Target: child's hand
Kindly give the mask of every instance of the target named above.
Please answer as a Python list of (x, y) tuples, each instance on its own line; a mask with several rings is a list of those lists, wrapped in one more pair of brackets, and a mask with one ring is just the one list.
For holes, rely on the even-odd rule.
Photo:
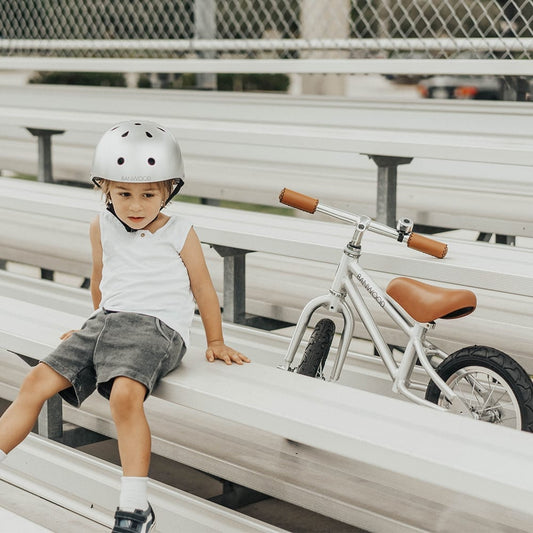
[(209, 344), (206, 353), (206, 357), (209, 362), (213, 362), (217, 359), (223, 360), (227, 365), (231, 365), (233, 362), (240, 365), (250, 362), (249, 358), (238, 352), (230, 347), (226, 346), (222, 341), (217, 341)]
[(79, 330), (70, 330), (67, 332), (63, 333), (60, 337), (61, 340), (65, 340), (72, 336), (72, 334)]

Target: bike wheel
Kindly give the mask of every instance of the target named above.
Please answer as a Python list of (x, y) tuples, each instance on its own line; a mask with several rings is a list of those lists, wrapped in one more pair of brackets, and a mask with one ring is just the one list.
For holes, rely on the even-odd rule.
[(305, 350), (301, 361), (295, 373), (313, 377), (321, 376), (331, 345), (335, 331), (335, 326), (333, 321), (326, 318), (319, 321), (316, 325)]
[[(494, 348), (482, 346), (472, 346), (459, 350), (444, 360), (435, 370), (438, 374), (469, 408), (469, 414), (474, 418), (496, 424), (531, 432), (533, 431), (533, 383), (525, 371), (516, 361), (506, 354)], [(446, 408), (450, 408), (450, 403), (433, 381), (429, 382), (425, 396), (426, 400)]]

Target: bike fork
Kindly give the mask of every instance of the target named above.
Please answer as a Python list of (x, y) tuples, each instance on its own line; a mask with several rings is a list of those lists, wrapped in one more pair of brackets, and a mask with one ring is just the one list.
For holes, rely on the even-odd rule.
[(344, 363), (353, 334), (355, 321), (352, 311), (346, 302), (343, 294), (330, 291), (330, 294), (317, 297), (310, 301), (303, 309), (290, 342), (287, 353), (278, 368), (284, 370), (292, 370), (291, 365), (302, 341), (304, 334), (310, 323), (312, 316), (319, 308), (323, 307), (334, 313), (340, 313), (343, 317), (344, 321), (344, 325), (333, 366), (330, 375), (330, 380), (334, 381), (338, 380)]

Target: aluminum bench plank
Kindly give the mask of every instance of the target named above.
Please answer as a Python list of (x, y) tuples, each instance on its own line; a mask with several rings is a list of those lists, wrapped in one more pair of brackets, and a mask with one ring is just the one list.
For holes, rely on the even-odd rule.
[(51, 530), (45, 528), (12, 512), (0, 507), (0, 521), (5, 532), (6, 531), (20, 531), (26, 533), (52, 533)]
[[(112, 527), (112, 519), (119, 493), (121, 472), (119, 468), (104, 461), (56, 443), (31, 434), (22, 444), (10, 454), (0, 470), (0, 478), (87, 517), (108, 527)], [(279, 532), (283, 530), (230, 510), (157, 482), (150, 480), (149, 485), (151, 503), (157, 511), (157, 531), (169, 533), (181, 530), (193, 533), (222, 532)]]
[[(276, 494), (284, 485), (274, 481), (276, 477), (275, 471), (284, 472), (283, 477), (286, 483), (290, 479), (287, 476), (291, 468), (291, 459), (295, 451), (301, 462), (307, 456), (305, 464), (309, 464), (311, 469), (309, 474), (313, 480), (314, 476), (310, 473), (313, 471), (312, 463), (320, 464), (319, 470), (323, 472), (327, 479), (330, 474), (325, 472), (330, 472), (336, 482), (339, 492), (335, 495), (331, 494), (332, 500), (328, 500), (324, 501), (324, 489), (320, 487), (320, 480), (317, 480), (318, 486), (314, 485), (315, 481), (306, 480), (301, 489), (295, 488), (294, 482), (286, 489), (282, 489), (285, 496), (289, 501), (309, 507), (339, 519), (353, 523), (370, 525), (378, 523), (387, 524), (390, 518), (382, 517), (378, 519), (375, 513), (379, 514), (378, 509), (373, 510), (372, 500), (377, 501), (383, 501), (384, 497), (390, 498), (393, 507), (391, 511), (395, 517), (392, 527), (389, 523), (389, 529), (383, 530), (399, 531), (398, 521), (405, 522), (413, 521), (412, 515), (413, 495), (416, 492), (422, 500), (418, 503), (418, 523), (427, 523), (428, 519), (427, 509), (429, 504), (424, 502), (428, 489), (425, 483), (422, 488), (415, 483), (415, 488), (411, 487), (405, 478), (401, 476), (397, 480), (392, 482), (395, 488), (391, 494), (378, 483), (375, 489), (379, 492), (376, 495), (377, 499), (373, 496), (367, 498), (369, 487), (365, 485), (364, 479), (371, 479), (376, 481), (376, 473), (372, 471), (374, 467), (370, 466), (357, 466), (353, 472), (361, 472), (361, 468), (366, 469), (370, 468), (367, 478), (357, 481), (358, 474), (354, 477), (341, 474), (341, 472), (346, 473), (350, 471), (347, 465), (335, 474), (335, 468), (339, 468), (339, 456), (335, 455), (321, 459), (322, 456), (315, 456), (315, 452), (316, 448), (307, 448), (300, 445), (296, 448), (288, 448), (283, 444), (284, 440), (280, 441), (281, 445), (272, 440), (274, 436), (269, 436), (263, 433), (263, 437), (259, 434), (254, 436), (251, 428), (244, 431), (241, 422), (233, 431), (230, 427), (230, 435), (240, 435), (240, 442), (247, 438), (258, 439), (261, 444), (252, 455), (259, 461), (262, 456), (260, 450), (263, 446), (267, 449), (274, 450), (279, 449), (288, 461), (275, 466), (280, 459), (279, 451), (275, 452), (278, 458), (274, 463), (265, 456), (263, 464), (274, 465), (273, 478), (266, 473), (273, 468), (267, 467), (261, 475), (261, 461), (258, 465), (251, 455), (252, 460), (246, 468), (230, 466), (232, 456), (224, 458), (223, 456), (218, 460), (209, 456), (209, 451), (207, 450), (200, 454), (191, 449), (182, 449), (182, 451), (174, 451), (172, 456), (178, 460), (184, 460), (189, 464), (202, 468), (208, 468), (217, 475), (228, 476), (229, 479), (233, 479), (237, 482), (243, 482), (251, 484), (257, 490), (262, 490), (268, 493)], [(154, 429), (165, 427), (168, 433), (168, 436), (160, 435), (164, 437), (162, 443), (156, 439), (155, 448), (165, 455), (171, 455), (168, 450), (174, 448), (169, 444), (172, 440), (173, 425), (168, 424), (170, 413), (173, 411), (180, 420), (177, 424), (176, 429), (176, 434), (182, 433), (185, 428), (186, 435), (188, 426), (186, 420), (190, 419), (192, 423), (193, 428), (198, 426), (206, 416), (205, 427), (209, 427), (212, 433), (215, 427), (219, 428), (216, 433), (221, 436), (224, 441), (224, 430), (220, 434), (221, 423), (214, 423), (212, 415), (198, 412), (190, 417), (186, 417), (182, 418), (185, 408), (175, 405), (169, 413), (161, 418), (161, 423), (156, 423)], [(252, 349), (255, 345), (257, 352), (261, 349), (267, 352), (272, 349), (267, 346), (270, 338), (273, 349), (276, 344), (276, 337), (265, 333), (257, 332), (244, 333), (247, 329), (241, 327), (228, 325), (229, 333), (229, 337), (232, 343), (240, 338), (240, 343), (239, 348), (250, 354)], [(113, 429), (105, 429), (110, 427), (109, 414), (107, 413), (107, 422), (105, 421), (106, 415), (99, 407), (94, 411), (90, 400), (88, 403), (90, 412), (94, 413), (95, 418), (86, 412), (66, 407), (66, 419), (85, 425), (96, 431), (100, 431), (108, 434)], [(409, 516), (403, 515), (394, 504), (398, 499), (398, 490), (408, 490), (410, 501), (410, 505), (405, 508), (410, 509)], [(42, 299), (48, 304), (45, 313), (49, 315), (49, 307), (57, 306), (61, 304), (62, 293), (68, 292), (66, 288), (61, 289), (59, 286), (58, 294), (53, 298), (46, 299), (44, 295), (46, 291), (42, 291)], [(40, 285), (48, 285), (49, 291), (54, 292), (53, 283), (36, 280), (30, 281), (28, 293), (26, 297), (31, 298), (30, 291)], [(387, 486), (391, 485), (390, 472), (384, 472), (383, 483)], [(55, 333), (49, 336), (56, 342), (60, 330), (60, 326), (54, 323)], [(352, 494), (357, 495), (362, 492), (364, 496), (352, 498), (353, 497), (343, 498), (341, 496), (344, 487), (346, 495)], [(198, 436), (192, 435), (188, 441), (192, 443), (205, 440)], [(453, 491), (445, 499), (453, 507), (454, 498)], [(491, 502), (491, 508), (494, 515), (491, 519), (495, 520), (498, 513), (494, 511), (498, 508)], [(15, 384), (8, 388), (9, 394), (13, 395), (17, 389)], [(441, 503), (447, 505), (443, 500), (443, 495), (440, 491), (436, 499)], [(480, 524), (480, 515), (475, 515), (474, 523)], [(4, 363), (4, 372), (7, 377), (7, 368), (13, 365)], [(198, 408), (195, 401), (190, 409), (192, 413)], [(22, 318), (20, 323), (24, 324), (27, 320), (27, 312)], [(84, 291), (73, 289), (73, 293), (81, 295)], [(248, 455), (244, 447), (240, 456), (244, 457)], [(19, 338), (14, 338), (15, 345), (20, 347)], [(276, 348), (278, 357), (283, 348)], [(233, 388), (239, 384), (233, 385), (228, 383), (226, 387)], [(233, 442), (229, 446), (232, 450), (237, 443)], [(358, 486), (362, 481), (364, 488), (361, 490)], [(38, 293), (34, 293), (37, 300), (41, 299)], [(298, 467), (301, 476), (303, 464)], [(152, 401), (163, 402), (161, 399), (156, 398)], [(429, 508), (434, 510), (434, 504), (430, 504)], [(482, 516), (486, 517), (486, 510), (483, 510)], [(5, 384), (0, 389), (5, 393)], [(200, 336), (202, 332), (198, 331), (196, 335)], [(221, 445), (220, 449), (224, 451), (225, 447)], [(515, 517), (513, 520), (522, 520)], [(188, 357), (194, 357), (194, 353)], [(199, 363), (201, 357), (201, 353), (198, 360)], [(461, 520), (467, 520), (464, 516)], [(228, 369), (222, 367), (223, 371)], [(352, 490), (347, 488), (353, 486)], [(181, 427), (184, 422), (185, 426)], [(446, 514), (445, 510), (441, 511)], [(43, 301), (40, 305), (44, 305)], [(249, 337), (249, 341), (245, 339)], [(198, 343), (202, 342), (198, 339)], [(376, 358), (368, 358), (371, 360)], [(238, 335), (236, 330), (239, 330)], [(304, 381), (309, 381), (304, 378)], [(257, 469), (259, 466), (259, 473)], [(508, 521), (512, 519), (507, 518)]]
[[(521, 512), (529, 506), (533, 482), (516, 469), (516, 464), (526, 464), (533, 459), (529, 435), (438, 412), (336, 384), (321, 382), (257, 364), (228, 368), (224, 364), (210, 366), (193, 350), (180, 368), (163, 379), (154, 393), (155, 397), (275, 434), (288, 439), (403, 475), (410, 476), (415, 470), (419, 480), (480, 497), (483, 490), (483, 498)], [(28, 331), (28, 319), (33, 324), (42, 313), (41, 307), (1, 297), (0, 309), (10, 309), (2, 318), (0, 329), (0, 347), (39, 357), (56, 343), (50, 340), (67, 326), (67, 314), (47, 309), (46, 325)], [(453, 457), (453, 464), (443, 464), (443, 453)], [(394, 435), (394, 447), (390, 441), (390, 435)]]
[[(327, 153), (308, 150), (281, 150), (272, 161), (272, 152), (263, 147), (248, 147), (239, 159), (228, 157), (228, 145), (221, 146), (215, 143), (199, 142), (201, 149), (195, 149), (186, 141), (181, 145), (187, 161), (187, 184), (184, 190), (186, 194), (209, 198), (233, 200), (244, 195), (249, 203), (270, 204), (272, 200), (271, 190), (287, 186), (296, 190), (303, 189), (311, 195), (317, 195), (333, 205), (374, 215), (376, 207), (376, 166), (364, 156), (335, 152)], [(466, 162), (440, 161), (438, 167), (429, 159), (415, 159), (410, 165), (402, 167), (397, 193), (398, 215), (410, 217), (418, 223), (440, 227), (463, 228), (508, 235), (533, 235), (533, 230), (528, 217), (532, 194), (528, 167), (481, 164)], [(71, 135), (65, 139), (58, 138), (54, 144), (54, 176), (59, 180), (86, 182), (88, 169), (93, 153), (96, 140), (91, 138), (83, 148)], [(29, 174), (35, 173), (37, 162), (33, 137), (12, 142), (0, 128), (0, 159), (5, 168)], [(205, 153), (209, 153), (211, 158), (205, 159)], [(501, 186), (505, 175), (505, 188)], [(502, 194), (507, 201), (502, 203)]]
[[(386, 238), (369, 234), (365, 240), (365, 252), (361, 264), (372, 270), (414, 276), (462, 285), (533, 296), (533, 285), (530, 280), (533, 250), (449, 240), (449, 253), (445, 260), (439, 261), (399, 245)], [(169, 212), (189, 217), (193, 222), (202, 241), (212, 244), (227, 245), (246, 250), (254, 250), (331, 263), (336, 263), (345, 244), (352, 234), (350, 225), (306, 219), (297, 219), (280, 216), (208, 206), (200, 206), (178, 202), (169, 206)], [(7, 209), (20, 210), (27, 221), (36, 227), (45, 223), (38, 215), (46, 215), (73, 220), (70, 231), (78, 230), (79, 236), (85, 235), (85, 231), (77, 222), (90, 220), (98, 211), (98, 194), (93, 191), (67, 189), (64, 194), (62, 186), (47, 184), (27, 183), (22, 185), (7, 178), (0, 178), (0, 185), (4, 193), (0, 197), (0, 207), (5, 208), (2, 221), (6, 228), (4, 239), (15, 239), (16, 230), (12, 214), (7, 215)], [(89, 246), (78, 239), (74, 239), (68, 245)], [(54, 245), (66, 247), (59, 239)], [(21, 234), (23, 238), (31, 239), (31, 235)], [(505, 273), (504, 284), (502, 288), (502, 273)], [(392, 266), (390, 256), (396, 258)], [(31, 191), (39, 191), (34, 197)], [(85, 256), (89, 253), (86, 247)]]
[[(533, 249), (450, 240), (450, 251), (446, 260), (440, 261), (408, 249), (388, 239), (370, 234), (366, 240), (362, 263), (373, 271), (378, 281), (385, 283), (394, 275), (407, 275), (443, 285), (469, 287), (478, 294), (479, 306), (475, 314), (460, 321), (442, 322), (433, 338), (446, 349), (454, 350), (467, 344), (479, 343), (493, 345), (513, 355), (529, 370), (533, 368), (530, 362), (531, 329), (528, 323), (531, 312)], [(190, 204), (179, 202), (170, 208), (171, 212), (189, 216), (204, 242), (241, 248), (261, 250), (261, 254), (249, 254), (247, 260), (247, 310), (252, 313), (290, 322), (295, 322), (304, 303), (316, 294), (327, 291), (340, 252), (353, 230), (347, 225), (307, 219), (299, 219)], [(3, 194), (0, 198), (2, 233), (0, 250), (2, 257), (86, 276), (90, 275), (90, 253), (87, 235), (89, 222), (101, 207), (98, 192), (4, 178), (0, 182)], [(223, 283), (220, 267), (221, 259), (213, 252), (206, 251), (214, 280), (221, 291)], [(379, 314), (377, 319), (385, 325), (387, 342), (400, 345), (405, 339)], [(306, 274), (294, 277), (294, 272)], [(365, 335), (359, 327), (358, 335)], [(60, 237), (57, 232), (58, 225), (61, 229)]]
[[(533, 166), (533, 141), (524, 139), (495, 138), (491, 135), (472, 135), (452, 133), (401, 132), (378, 129), (372, 130), (351, 128), (302, 126), (214, 121), (207, 122), (200, 120), (166, 117), (163, 122), (181, 138), (218, 142), (221, 137), (230, 136), (233, 142), (238, 142), (244, 146), (268, 144), (273, 147), (283, 147), (338, 151), (351, 150), (358, 153), (397, 157), (415, 157), (472, 161)], [(64, 112), (60, 115), (53, 111), (0, 106), (0, 117), (4, 123), (16, 125), (26, 124), (34, 128), (49, 129), (79, 129), (81, 124), (87, 125), (95, 131), (105, 131), (105, 125), (117, 123), (128, 118), (124, 114), (100, 113)], [(138, 120), (150, 120), (153, 116), (136, 113)]]
[[(328, 126), (335, 126), (332, 139), (341, 143), (348, 140), (350, 151), (387, 155), (427, 157), (426, 148), (438, 147), (430, 157), (475, 160), (479, 152), (481, 161), (531, 165), (533, 161), (531, 138), (533, 132), (530, 119), (531, 111), (526, 104), (491, 102), (491, 106), (478, 102), (424, 102), (408, 103), (404, 101), (392, 102), (345, 100), (311, 97), (298, 98), (280, 95), (230, 95), (146, 90), (58, 87), (27, 87), (6, 88), (5, 102), (10, 104), (0, 107), (0, 114), (7, 120), (18, 124), (26, 115), (30, 126), (79, 129), (82, 123), (99, 125), (101, 132), (115, 118), (119, 121), (146, 106), (146, 96), (151, 96), (150, 114), (164, 117), (169, 126), (176, 126), (176, 131), (209, 132), (219, 131), (240, 133), (244, 127), (251, 133), (273, 135), (274, 142), (279, 142), (278, 131), (292, 146), (300, 146), (302, 142), (313, 144), (317, 139), (324, 138), (316, 145), (323, 148)], [(416, 135), (417, 131), (423, 131), (421, 144), (404, 145), (410, 134)], [(300, 141), (293, 136), (292, 125), (306, 127)], [(384, 137), (373, 136), (372, 130), (379, 130), (381, 125), (386, 125)], [(405, 134), (404, 139), (398, 141), (396, 132), (388, 134), (387, 129), (394, 129)], [(357, 128), (365, 128), (370, 137), (357, 135)], [(433, 138), (447, 140), (441, 147), (429, 140)], [(250, 136), (245, 135), (244, 142), (250, 143)], [(169, 108), (174, 110), (175, 116), (169, 116)], [(87, 121), (80, 121), (80, 116), (88, 116)], [(442, 133), (430, 135), (436, 129)], [(84, 102), (82, 112), (79, 103)], [(317, 123), (325, 126), (317, 129)]]
[[(6, 88), (0, 113), (3, 117), (2, 139), (19, 139), (24, 127), (67, 128), (66, 134), (55, 140), (67, 150), (67, 178), (85, 180), (97, 139), (110, 123), (137, 115), (139, 109), (148, 109), (145, 117), (166, 122), (180, 137), (187, 163), (191, 162), (192, 192), (210, 197), (236, 198), (241, 190), (248, 191), (250, 201), (265, 201), (265, 190), (258, 194), (258, 188), (271, 181), (276, 173), (285, 176), (284, 184), (297, 189), (304, 179), (310, 194), (322, 192), (324, 179), (338, 181), (337, 170), (347, 194), (333, 193), (334, 202), (361, 204), (352, 192), (358, 186), (371, 190), (375, 200), (375, 172), (373, 164), (364, 163), (365, 154), (400, 157), (426, 158), (428, 170), (414, 178), (427, 197), (432, 194), (430, 185), (442, 180), (439, 161), (462, 161), (468, 165), (460, 174), (465, 182), (473, 182), (469, 165), (480, 161), (475, 187), (485, 196), (488, 163), (497, 163), (517, 207), (512, 223), (496, 222), (487, 207), (475, 208), (483, 214), (464, 216), (477, 204), (488, 205), (471, 197), (468, 201), (469, 208), (458, 213), (454, 200), (437, 195), (438, 209), (432, 209), (428, 216), (422, 217), (425, 201), (417, 196), (416, 186), (408, 196), (408, 205), (417, 208), (404, 214), (431, 225), (452, 225), (510, 235), (524, 235), (521, 223), (527, 224), (527, 210), (517, 208), (521, 201), (515, 186), (517, 167), (531, 165), (532, 142), (531, 111), (524, 102), (416, 102), (297, 97), (280, 95), (232, 95), (216, 93), (95, 88), (92, 92), (80, 87), (27, 87)], [(28, 150), (24, 148), (20, 146), (1, 146), (3, 160), (27, 167)], [(528, 176), (519, 172), (519, 188), (531, 182)], [(302, 161), (313, 163), (307, 177)], [(363, 191), (368, 209), (370, 195)], [(206, 153), (214, 160), (206, 166)], [(379, 203), (396, 204), (380, 197)], [(364, 169), (364, 179), (359, 178), (361, 165)], [(374, 214), (375, 202), (368, 212)], [(241, 173), (240, 182), (233, 181)], [(464, 188), (462, 183), (456, 192)]]

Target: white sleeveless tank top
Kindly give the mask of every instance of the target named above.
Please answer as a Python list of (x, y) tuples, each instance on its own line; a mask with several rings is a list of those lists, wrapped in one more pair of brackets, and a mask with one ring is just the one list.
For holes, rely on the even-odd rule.
[(144, 230), (128, 232), (117, 218), (107, 210), (100, 214), (101, 241), (103, 250), (103, 268), (100, 286), (102, 297), (100, 307), (112, 311), (132, 312), (156, 317), (180, 334), (187, 347), (189, 343), (189, 332), (193, 317), (195, 307), (187, 270), (179, 255), (192, 226), (186, 219), (175, 216), (170, 217), (166, 224), (154, 233)]

